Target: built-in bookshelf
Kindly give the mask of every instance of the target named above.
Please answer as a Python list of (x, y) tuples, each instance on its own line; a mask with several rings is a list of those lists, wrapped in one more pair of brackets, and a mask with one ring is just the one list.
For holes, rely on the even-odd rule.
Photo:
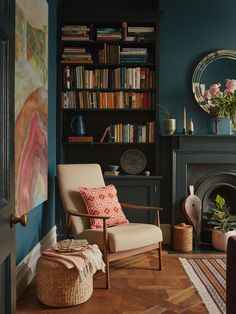
[[(59, 93), (60, 97), (59, 112), (60, 145), (59, 162), (71, 163), (96, 162), (100, 163), (104, 171), (108, 169), (109, 164), (120, 164), (120, 158), (127, 149), (133, 148), (141, 150), (147, 158), (147, 168), (153, 175), (158, 174), (158, 109), (156, 105), (158, 101), (158, 12), (141, 11), (136, 13), (112, 11), (102, 15), (93, 16), (88, 12), (62, 16), (60, 43), (61, 50), (60, 57), (60, 66), (61, 78)], [(73, 140), (73, 134), (71, 126), (72, 121), (77, 114), (83, 117), (87, 139), (81, 140), (79, 136)]]

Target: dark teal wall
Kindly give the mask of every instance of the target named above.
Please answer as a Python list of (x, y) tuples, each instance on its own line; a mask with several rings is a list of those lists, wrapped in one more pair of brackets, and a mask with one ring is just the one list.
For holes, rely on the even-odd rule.
[(236, 49), (236, 39), (235, 35), (236, 29), (236, 20), (235, 16), (236, 8), (236, 0), (219, 1), (211, 0), (199, 0), (195, 1), (185, 0), (180, 1), (166, 0), (160, 0), (160, 9), (162, 12), (160, 23), (160, 103), (166, 102), (169, 107), (176, 113), (177, 123), (177, 131), (181, 131), (183, 127), (182, 123), (183, 113), (183, 106), (187, 105), (188, 118), (193, 118), (195, 129), (197, 133), (209, 133), (209, 116), (199, 108), (193, 97), (191, 86), (191, 81), (193, 72), (196, 65), (204, 56), (210, 52), (221, 49)]
[(29, 222), (26, 227), (16, 226), (16, 264), (18, 264), (37, 244), (50, 230), (55, 224), (55, 182), (54, 182), (56, 162), (56, 109), (56, 57), (57, 27), (56, 29), (57, 21), (57, 15), (56, 13), (58, 0), (48, 0), (49, 8), (49, 72), (48, 89), (49, 91), (48, 108), (48, 161), (49, 181), (48, 200), (32, 210), (28, 213)]

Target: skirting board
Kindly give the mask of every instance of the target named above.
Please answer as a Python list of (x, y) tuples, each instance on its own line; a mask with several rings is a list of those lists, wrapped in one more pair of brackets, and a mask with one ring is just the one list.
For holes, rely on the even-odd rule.
[(57, 240), (56, 227), (55, 225), (43, 238), (16, 267), (16, 295), (17, 299), (19, 298), (30, 283), (34, 277), (36, 272), (36, 267), (37, 261), (41, 254), (41, 252), (45, 250), (56, 243)]

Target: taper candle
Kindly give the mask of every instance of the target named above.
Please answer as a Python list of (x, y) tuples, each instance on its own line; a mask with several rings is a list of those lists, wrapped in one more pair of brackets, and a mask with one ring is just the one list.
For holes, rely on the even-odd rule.
[(184, 116), (183, 127), (185, 131), (186, 129), (186, 106), (184, 106)]

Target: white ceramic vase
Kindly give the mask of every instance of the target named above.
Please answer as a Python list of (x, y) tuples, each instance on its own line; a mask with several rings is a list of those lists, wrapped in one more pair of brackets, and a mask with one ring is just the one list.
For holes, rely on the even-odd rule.
[(215, 249), (222, 251), (227, 251), (227, 246), (228, 238), (231, 236), (235, 236), (236, 234), (236, 230), (233, 230), (225, 233), (218, 229), (214, 229), (212, 232), (212, 244)]

